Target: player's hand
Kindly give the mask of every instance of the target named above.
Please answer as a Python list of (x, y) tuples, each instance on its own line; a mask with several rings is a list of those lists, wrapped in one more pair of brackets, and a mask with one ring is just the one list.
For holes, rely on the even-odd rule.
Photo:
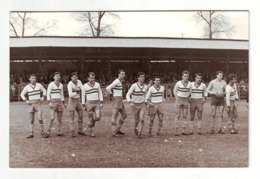
[(150, 102), (149, 101), (149, 106), (154, 106), (154, 104)]
[(130, 102), (130, 107), (133, 108), (134, 106), (133, 102)]
[(102, 110), (103, 106), (103, 103), (100, 103), (100, 107)]
[(85, 108), (87, 106), (84, 104), (82, 104), (82, 107)]
[(41, 102), (44, 101), (44, 97), (41, 97), (40, 100)]
[(26, 103), (29, 105), (31, 105), (31, 102), (28, 100), (26, 100)]
[(205, 103), (207, 99), (205, 98), (203, 98), (202, 101), (203, 105)]
[(188, 103), (191, 103), (191, 98), (188, 98)]

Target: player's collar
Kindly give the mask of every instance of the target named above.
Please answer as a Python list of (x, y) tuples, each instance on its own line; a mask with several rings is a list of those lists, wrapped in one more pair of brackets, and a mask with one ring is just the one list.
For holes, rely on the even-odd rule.
[(88, 85), (93, 88), (95, 85), (95, 81), (93, 85), (91, 85), (88, 81), (87, 84)]
[(183, 81), (182, 79), (181, 82), (183, 85), (184, 86), (186, 87), (188, 85), (189, 81), (187, 81), (186, 85)]

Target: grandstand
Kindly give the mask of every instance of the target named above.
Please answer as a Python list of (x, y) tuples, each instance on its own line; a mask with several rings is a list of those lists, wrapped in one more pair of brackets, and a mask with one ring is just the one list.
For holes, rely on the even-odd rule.
[[(128, 86), (136, 80), (136, 74), (140, 71), (145, 72), (148, 76), (147, 80), (152, 77), (153, 73), (158, 73), (161, 75), (163, 84), (170, 86), (165, 89), (172, 88), (177, 80), (181, 78), (181, 72), (188, 69), (191, 73), (191, 80), (196, 72), (201, 72), (204, 76), (205, 84), (215, 77), (216, 70), (222, 70), (225, 74), (232, 73), (237, 74), (239, 83), (244, 84), (248, 84), (248, 57), (249, 47), (248, 40), (207, 39), (187, 38), (162, 38), (140, 37), (103, 37), (99, 38), (91, 37), (55, 37), (25, 37), (21, 38), (13, 37), (10, 38), (10, 71), (11, 99), (19, 100), (18, 94), (20, 90), (28, 80), (27, 75), (31, 73), (36, 73), (38, 77), (37, 81), (47, 85), (52, 79), (52, 73), (59, 70), (62, 74), (62, 81), (65, 85), (69, 80), (69, 74), (73, 71), (78, 71), (81, 82), (86, 82), (87, 72), (94, 71), (97, 75), (97, 79), (104, 87), (114, 79), (117, 75), (117, 68), (126, 68), (127, 76), (125, 83)], [(167, 89), (166, 97), (169, 93)], [(244, 96), (241, 92), (239, 96)]]

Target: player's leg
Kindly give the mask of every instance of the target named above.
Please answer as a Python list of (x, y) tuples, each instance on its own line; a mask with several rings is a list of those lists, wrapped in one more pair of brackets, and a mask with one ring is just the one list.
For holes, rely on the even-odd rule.
[(182, 113), (182, 134), (185, 135), (189, 135), (189, 133), (187, 131), (187, 114), (188, 110), (187, 106), (182, 106), (182, 111), (181, 109)]
[(70, 120), (69, 124), (71, 132), (71, 137), (76, 137), (75, 130), (75, 121), (74, 123), (75, 111), (73, 110), (71, 110), (69, 111), (70, 115)]
[(88, 123), (87, 121), (88, 128), (88, 132), (90, 137), (93, 135), (94, 138), (93, 130), (94, 124), (94, 114), (92, 113), (94, 113), (93, 109), (94, 108), (88, 110)]
[(78, 134), (85, 136), (87, 135), (83, 132), (83, 111), (82, 107), (80, 103), (78, 103), (76, 109), (76, 110), (78, 114)]
[[(151, 114), (150, 112), (150, 119), (149, 126), (149, 130), (148, 134), (151, 138), (152, 134), (152, 130), (154, 122), (155, 116), (155, 114)], [(150, 108), (151, 110), (151, 107)]]
[(197, 111), (198, 122), (197, 126), (198, 128), (198, 134), (200, 135), (204, 134), (202, 132), (203, 125), (202, 127), (203, 124), (202, 115), (203, 112), (201, 111)]
[(58, 133), (57, 136), (65, 136), (62, 132), (62, 119), (63, 111), (57, 111), (57, 115), (58, 123), (57, 129)]
[(211, 128), (209, 132), (210, 134), (214, 134), (214, 130), (215, 120), (216, 114), (217, 106), (213, 105), (211, 105), (211, 121), (210, 126)]
[(115, 133), (117, 132), (116, 125), (116, 121), (119, 113), (119, 109), (117, 109), (113, 108), (112, 115), (111, 125), (112, 127), (112, 136), (115, 137), (120, 137)]
[(35, 112), (29, 112), (29, 117), (30, 123), (29, 127), (30, 135), (26, 138), (33, 138), (34, 136), (34, 118)]
[(182, 111), (181, 106), (177, 106), (175, 110), (175, 116), (176, 114), (175, 119), (175, 135), (178, 136), (179, 135), (180, 121), (181, 109)]
[(163, 113), (158, 112), (158, 126), (157, 135), (161, 135), (161, 129), (163, 125)]
[(120, 115), (121, 113), (121, 118), (119, 119), (119, 123), (117, 129), (117, 134), (124, 135), (125, 133), (121, 131), (121, 128), (124, 123), (127, 116), (126, 110), (124, 106), (123, 107), (123, 108), (119, 110)]
[(230, 133), (233, 134), (238, 134), (238, 131), (235, 127), (235, 123), (238, 115), (237, 110), (237, 108), (234, 101), (233, 103), (230, 104), (232, 104), (231, 107), (232, 111), (231, 109), (230, 114), (231, 112), (230, 116), (230, 120), (231, 124)]
[(142, 134), (142, 132), (144, 124), (145, 115), (146, 109), (145, 105), (144, 105), (140, 108), (139, 113), (139, 123), (138, 134), (138, 138), (141, 138)]
[(192, 110), (190, 110), (190, 117), (189, 126), (190, 134), (193, 134), (194, 127), (194, 123), (195, 115), (196, 111)]
[(134, 114), (134, 132), (137, 137), (138, 134), (138, 128), (139, 118), (139, 114), (140, 110), (138, 106), (134, 105), (132, 108), (132, 110)]
[(38, 120), (40, 125), (41, 133), (42, 137), (44, 138), (48, 138), (48, 135), (45, 134), (44, 129), (44, 124), (42, 114), (41, 106), (40, 105), (35, 109), (37, 110)]
[(220, 106), (218, 106), (218, 111), (217, 109), (219, 118), (218, 123), (218, 129), (219, 127), (218, 133), (220, 134), (224, 134), (223, 129), (222, 131), (223, 117), (224, 106), (222, 105)]
[(50, 120), (48, 126), (47, 135), (50, 135), (51, 134), (51, 130), (53, 126), (53, 124), (55, 117), (55, 109), (54, 108), (50, 108)]

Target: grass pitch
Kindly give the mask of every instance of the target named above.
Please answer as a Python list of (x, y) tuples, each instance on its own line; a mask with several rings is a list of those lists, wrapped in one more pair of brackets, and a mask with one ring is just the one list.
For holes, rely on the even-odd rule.
[[(238, 107), (239, 117), (236, 124), (240, 134), (234, 135), (227, 133), (223, 135), (217, 134), (207, 134), (199, 136), (195, 130), (195, 134), (190, 136), (174, 136), (174, 106), (173, 102), (166, 102), (163, 104), (165, 113), (161, 136), (148, 137), (148, 131), (149, 117), (145, 116), (145, 124), (143, 132), (144, 138), (140, 140), (136, 138), (133, 131), (133, 117), (128, 104), (125, 104), (128, 116), (121, 130), (127, 133), (121, 138), (112, 138), (111, 125), (112, 108), (111, 104), (105, 104), (102, 110), (102, 120), (96, 124), (94, 131), (97, 137), (93, 138), (81, 136), (77, 136), (77, 138), (71, 138), (69, 128), (69, 112), (65, 111), (63, 117), (63, 131), (66, 137), (57, 137), (55, 129), (57, 125), (56, 118), (53, 126), (54, 128), (51, 137), (47, 139), (41, 138), (40, 134), (39, 123), (35, 119), (35, 135), (34, 139), (25, 139), (28, 134), (29, 122), (26, 103), (21, 102), (10, 103), (10, 168), (94, 168), (133, 167), (248, 167), (248, 108), (245, 102), (241, 101)], [(204, 106), (203, 118), (205, 131), (209, 131), (210, 119), (210, 105), (208, 101)], [(43, 105), (43, 115), (45, 122), (45, 129), (50, 116), (48, 106), (45, 102)], [(156, 116), (153, 132), (157, 132), (158, 120)], [(87, 115), (84, 111), (84, 127), (87, 128)], [(224, 111), (224, 125), (227, 125), (227, 113)]]

